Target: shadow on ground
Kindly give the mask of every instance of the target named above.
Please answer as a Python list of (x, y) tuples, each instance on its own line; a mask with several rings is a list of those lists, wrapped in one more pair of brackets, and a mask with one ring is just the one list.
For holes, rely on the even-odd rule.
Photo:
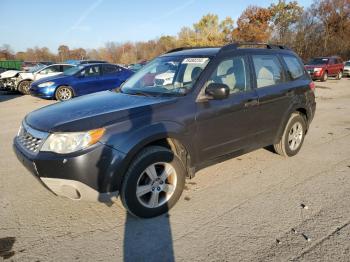
[(0, 93), (0, 102), (2, 102), (16, 98), (22, 96), (19, 92), (11, 91), (5, 91), (1, 90)]
[(16, 239), (13, 237), (6, 237), (4, 238), (0, 238), (0, 258), (2, 258), (5, 260), (11, 258), (15, 253), (16, 252), (12, 251), (13, 244), (15, 243)]
[(144, 219), (136, 218), (129, 214), (127, 214), (125, 226), (123, 246), (124, 260), (125, 262), (138, 261), (175, 261), (173, 247), (173, 242), (169, 217), (169, 213), (152, 219)]

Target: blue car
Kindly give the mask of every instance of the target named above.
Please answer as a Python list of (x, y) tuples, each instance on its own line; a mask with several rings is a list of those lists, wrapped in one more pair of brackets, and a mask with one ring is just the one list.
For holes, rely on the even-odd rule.
[(113, 89), (118, 87), (133, 74), (133, 71), (113, 64), (103, 63), (96, 63), (94, 64), (82, 64), (67, 70), (62, 74), (38, 80), (32, 83), (29, 90), (31, 95), (43, 98), (54, 99), (61, 101), (65, 101), (74, 97), (88, 94), (101, 91)]

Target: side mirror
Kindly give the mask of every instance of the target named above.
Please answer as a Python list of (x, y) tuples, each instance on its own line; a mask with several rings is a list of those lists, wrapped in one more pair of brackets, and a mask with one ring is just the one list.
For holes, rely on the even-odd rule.
[(205, 91), (205, 94), (209, 96), (213, 99), (219, 100), (224, 99), (228, 97), (230, 92), (229, 88), (226, 84), (216, 83), (212, 83), (208, 85)]

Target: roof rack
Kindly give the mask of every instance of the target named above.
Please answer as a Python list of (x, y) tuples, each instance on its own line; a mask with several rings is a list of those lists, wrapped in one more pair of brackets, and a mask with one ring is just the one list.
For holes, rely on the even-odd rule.
[(198, 46), (196, 47), (181, 47), (170, 50), (166, 52), (166, 54), (180, 51), (194, 49), (210, 48), (221, 48), (217, 46)]
[(166, 54), (180, 51), (193, 49), (212, 48), (220, 48), (219, 52), (223, 52), (231, 50), (235, 50), (242, 47), (246, 46), (251, 47), (264, 47), (267, 49), (274, 49), (291, 50), (287, 47), (282, 45), (278, 45), (266, 43), (246, 42), (236, 42), (224, 46), (218, 47), (220, 46), (207, 46), (187, 47), (181, 47), (170, 50), (166, 53)]
[(260, 47), (264, 47), (267, 49), (278, 49), (289, 50), (289, 48), (285, 46), (266, 43), (247, 42), (238, 42), (236, 43), (232, 43), (222, 47), (220, 50), (220, 52), (222, 52), (240, 48), (241, 47), (247, 46), (251, 47), (255, 47), (259, 46)]

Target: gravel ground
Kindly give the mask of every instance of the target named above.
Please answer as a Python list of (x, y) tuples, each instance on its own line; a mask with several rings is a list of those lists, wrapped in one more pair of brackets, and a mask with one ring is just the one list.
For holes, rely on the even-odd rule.
[(12, 150), (12, 140), (18, 129), (21, 120), (28, 112), (54, 102), (31, 97), (0, 93), (1, 126), (0, 135), (0, 260), (19, 261), (212, 261), (350, 261), (350, 79), (340, 80), (330, 80), (325, 83), (317, 82), (317, 108), (316, 115), (301, 151), (296, 157), (286, 159), (263, 149), (218, 164), (200, 171), (195, 178), (187, 182), (186, 188), (180, 200), (170, 213), (153, 219), (143, 220), (127, 215), (119, 202), (109, 206), (99, 203), (80, 202), (54, 196), (38, 183), (17, 160)]

